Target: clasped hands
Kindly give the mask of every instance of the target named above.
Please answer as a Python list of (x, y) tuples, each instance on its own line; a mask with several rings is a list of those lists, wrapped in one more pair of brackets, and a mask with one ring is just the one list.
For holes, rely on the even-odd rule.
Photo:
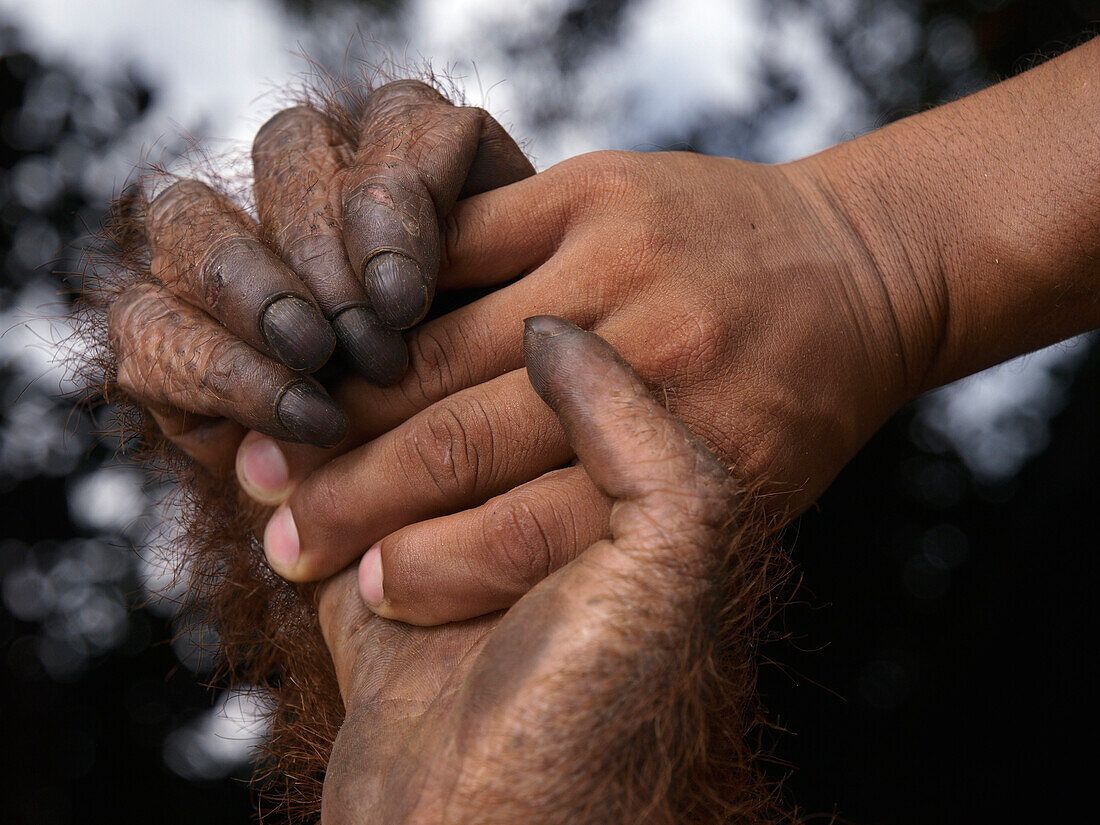
[[(253, 146), (256, 221), (221, 192), (184, 180), (142, 203), (139, 237), (148, 271), (114, 300), (107, 320), (119, 385), (181, 450), (273, 511), (262, 529), (268, 563), (291, 582), (320, 581), (319, 617), (347, 709), (323, 789), (326, 822), (699, 822), (765, 819), (775, 812), (743, 746), (752, 721), (753, 654), (768, 564), (761, 542), (746, 538), (731, 475), (755, 487), (774, 524), (807, 506), (888, 416), (916, 394), (1000, 360), (1096, 327), (1097, 170), (1095, 73), (1100, 47), (1096, 40), (1016, 79), (801, 160), (772, 166), (680, 153), (601, 152), (568, 160), (537, 175), (513, 140), (483, 110), (453, 106), (426, 85), (406, 80), (381, 87), (341, 123), (307, 106), (282, 112), (262, 127)], [(454, 294), (458, 308), (428, 316), (436, 290)], [(338, 348), (346, 368), (318, 371)]]
[[(277, 573), (297, 582), (326, 579), (360, 558), (360, 593), (376, 614), (426, 626), (504, 609), (607, 532), (610, 501), (580, 465), (556, 418), (532, 390), (523, 369), (521, 334), (525, 317), (552, 314), (600, 335), (621, 353), (666, 406), (741, 478), (762, 486), (775, 513), (796, 511), (817, 497), (846, 460), (911, 391), (891, 354), (894, 332), (868, 309), (879, 305), (876, 270), (823, 193), (810, 163), (766, 166), (689, 154), (602, 152), (569, 160), (537, 175), (512, 139), (484, 110), (453, 106), (424, 84), (402, 80), (371, 93), (354, 136), (309, 107), (282, 111), (260, 130), (253, 147), (257, 222), (225, 196), (195, 181), (176, 182), (144, 207), (151, 277), (116, 299), (109, 320), (121, 387), (151, 413), (168, 439), (214, 472), (236, 472), (242, 488), (259, 503), (277, 506), (263, 536), (268, 560)], [(448, 313), (423, 322), (435, 291), (492, 290)], [(310, 376), (337, 347), (352, 370), (322, 385)]]
[[(757, 773), (747, 735), (754, 723), (753, 650), (769, 578), (763, 543), (742, 538), (743, 520), (730, 472), (770, 487), (775, 513), (809, 503), (891, 407), (864, 386), (871, 374), (900, 392), (858, 327), (837, 328), (816, 310), (852, 288), (854, 249), (819, 247), (825, 236), (804, 220), (806, 209), (835, 221), (800, 171), (684, 154), (601, 153), (571, 160), (536, 176), (515, 142), (482, 110), (453, 106), (425, 85), (405, 80), (373, 91), (352, 136), (316, 109), (282, 111), (261, 129), (253, 145), (256, 221), (223, 194), (197, 181), (178, 181), (142, 205), (150, 276), (121, 293), (109, 309), (118, 385), (150, 414), (166, 438), (214, 474), (233, 474), (251, 499), (275, 508), (262, 532), (269, 566), (292, 581), (320, 581), (319, 617), (347, 711), (326, 772), (324, 822), (696, 822), (768, 819), (776, 802)], [(435, 291), (477, 289), (477, 298), (425, 322)]]

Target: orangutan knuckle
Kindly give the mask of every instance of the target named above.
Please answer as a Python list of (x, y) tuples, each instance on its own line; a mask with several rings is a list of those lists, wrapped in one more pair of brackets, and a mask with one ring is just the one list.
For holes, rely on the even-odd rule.
[(520, 493), (490, 501), (486, 506), (483, 518), (482, 535), (489, 562), (503, 571), (507, 579), (527, 588), (547, 577), (556, 567), (555, 558), (559, 551), (553, 532), (545, 517), (540, 515), (539, 503)]
[(404, 78), (394, 80), (380, 86), (371, 94), (372, 102), (381, 103), (395, 103), (414, 102), (421, 103), (427, 100), (435, 99), (444, 102), (449, 102), (436, 88), (421, 80), (413, 78)]
[(170, 184), (156, 195), (149, 207), (150, 229), (156, 234), (161, 227), (175, 224), (185, 219), (187, 213), (205, 202), (212, 191), (204, 184), (194, 179), (178, 179)]
[(108, 309), (107, 318), (108, 334), (113, 345), (117, 348), (128, 344), (131, 337), (141, 328), (140, 309), (145, 295), (144, 290), (136, 289), (130, 289), (115, 298)]
[(253, 157), (277, 153), (304, 138), (308, 138), (316, 127), (324, 123), (324, 115), (311, 107), (303, 105), (281, 110), (266, 121), (257, 132), (252, 145)]
[(726, 469), (712, 456), (706, 453), (696, 445), (692, 445), (683, 469), (663, 493), (669, 505), (680, 512), (680, 521), (695, 529), (706, 530), (720, 528), (726, 524), (735, 510), (737, 495), (736, 485)]
[(184, 351), (177, 352), (179, 357), (185, 359), (193, 376), (197, 379), (197, 383), (211, 395), (217, 398), (230, 398), (235, 388), (248, 381), (248, 360), (246, 346), (233, 339), (222, 336), (211, 336), (209, 340), (192, 350), (189, 359)]

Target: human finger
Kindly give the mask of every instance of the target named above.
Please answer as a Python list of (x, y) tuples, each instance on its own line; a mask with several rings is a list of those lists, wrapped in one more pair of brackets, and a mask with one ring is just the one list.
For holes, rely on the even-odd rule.
[(235, 335), (258, 351), (270, 354), (292, 369), (312, 373), (327, 361), (335, 346), (335, 335), (306, 287), (260, 239), (257, 226), (236, 204), (204, 184), (193, 180), (180, 180), (156, 196), (147, 206), (146, 231), (151, 259), (151, 274), (173, 293), (213, 316)]
[(353, 148), (345, 140), (337, 125), (322, 113), (306, 105), (280, 111), (261, 127), (253, 142), (252, 152), (257, 210), (262, 234), (311, 292), (358, 372), (370, 381), (383, 385), (392, 384), (404, 371), (407, 360), (404, 342), (398, 332), (382, 324), (369, 304), (365, 288), (351, 268), (340, 231), (338, 194), (343, 173), (351, 159)]
[(536, 312), (551, 311), (567, 317), (584, 326), (595, 325), (605, 305), (592, 299), (581, 285), (566, 281), (558, 289), (548, 290), (545, 284), (556, 276), (537, 274), (491, 293), (476, 302), (425, 323), (406, 333), (410, 357), (408, 372), (392, 387), (383, 388), (355, 378), (333, 389), (333, 396), (350, 417), (349, 436), (334, 451), (279, 444), (253, 437), (246, 438), (237, 459), (238, 477), (243, 488), (258, 502), (270, 505), (281, 504), (304, 478), (342, 452), (385, 434), (434, 404), (461, 391), (483, 384), (522, 367), (522, 320)]
[(559, 318), (535, 317), (525, 324), (524, 346), (531, 383), (558, 416), (583, 465), (548, 474), (493, 499), (473, 510), (409, 525), (375, 543), (359, 564), (359, 592), (377, 614), (420, 625), (453, 621), (507, 607), (544, 578), (608, 534), (611, 500), (616, 500), (609, 527), (619, 549), (638, 550), (649, 564), (658, 554), (670, 555), (678, 565), (692, 559), (692, 546), (707, 560), (734, 516), (734, 486), (724, 465), (674, 417), (656, 402), (636, 374), (604, 340)]
[(540, 581), (606, 534), (610, 500), (597, 489), (580, 466), (557, 469), (506, 492), (473, 509), (410, 524), (391, 533), (374, 544), (359, 562), (359, 593), (376, 614), (415, 625), (433, 625), (462, 620), (509, 607)]
[(504, 129), (484, 109), (454, 106), (431, 87), (418, 81), (406, 80), (390, 83), (374, 91), (365, 102), (357, 151), (343, 183), (342, 218), (344, 236), (349, 262), (364, 283), (372, 306), (384, 323), (400, 329), (410, 327), (424, 317), (433, 297), (440, 261), (440, 226), (458, 199), (517, 181), (534, 174), (534, 168)]
[(221, 475), (234, 469), (234, 459), (244, 438), (249, 431), (239, 423), (225, 418), (201, 415), (145, 401), (145, 409), (157, 425), (161, 433), (181, 450), (203, 466)]
[[(639, 208), (632, 187), (643, 172), (634, 153), (603, 151), (570, 158), (534, 176), (458, 203), (444, 227), (444, 263), (438, 285), (443, 289), (496, 286), (521, 276), (546, 262), (572, 237), (582, 234), (588, 217), (594, 215), (602, 217), (610, 210), (620, 214)], [(601, 237), (598, 242), (605, 244), (608, 239)], [(602, 220), (590, 225), (598, 227)]]
[(110, 339), (117, 359), (117, 383), (132, 399), (176, 422), (179, 417), (167, 417), (170, 409), (186, 414), (229, 419), (277, 438), (333, 445), (347, 433), (347, 417), (316, 382), (261, 354), (210, 318), (160, 285), (145, 283), (130, 288), (116, 299), (109, 310)]
[(295, 581), (308, 581), (329, 576), (363, 554), (373, 542), (407, 524), (480, 504), (489, 498), (563, 464), (570, 455), (554, 416), (533, 394), (522, 371), (517, 370), (471, 389), (448, 397), (388, 433), (328, 463), (304, 480), (270, 519), (263, 539), (269, 563), (277, 573)]

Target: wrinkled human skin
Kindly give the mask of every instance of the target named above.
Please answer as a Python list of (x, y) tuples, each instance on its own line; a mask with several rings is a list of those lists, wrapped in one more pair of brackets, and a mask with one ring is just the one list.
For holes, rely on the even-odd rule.
[(530, 163), (504, 130), (481, 109), (454, 106), (424, 82), (396, 81), (370, 92), (353, 107), (335, 105), (329, 114), (305, 105), (279, 112), (259, 130), (252, 149), (257, 222), (227, 195), (198, 180), (179, 180), (169, 185), (156, 176), (143, 183), (150, 191), (129, 204), (124, 219), (133, 248), (124, 254), (138, 269), (112, 302), (108, 322), (119, 388), (151, 414), (164, 435), (199, 462), (218, 471), (232, 467), (236, 449), (247, 428), (284, 440), (333, 446), (347, 433), (347, 418), (310, 374), (325, 365), (338, 342), (352, 368), (374, 384), (393, 384), (406, 369), (407, 355), (400, 331), (420, 321), (432, 302), (440, 259), (440, 232), (457, 200), (534, 174)]
[[(389, 388), (354, 377), (328, 386), (349, 422), (349, 435), (330, 450), (247, 436), (236, 456), (241, 487), (262, 505), (283, 504), (266, 530), (268, 561), (279, 574), (296, 581), (321, 580), (365, 554), (385, 583), (378, 613), (423, 625), (461, 619), (508, 607), (533, 585), (606, 533), (609, 502), (578, 466), (557, 421), (532, 392), (523, 373), (518, 332), (524, 317), (550, 312), (604, 335), (638, 370), (643, 379), (741, 477), (767, 486), (773, 514), (796, 509), (811, 501), (908, 391), (891, 353), (894, 340), (873, 262), (804, 166), (767, 166), (679, 153), (599, 153), (583, 156), (490, 193), (452, 199), (523, 174), (515, 164), (451, 162), (455, 123), (484, 123), (485, 114), (435, 101), (425, 122), (420, 102), (409, 106), (409, 84), (371, 124), (373, 144), (390, 146), (404, 165), (381, 164), (397, 192), (406, 172), (449, 197), (432, 213), (425, 198), (408, 208), (380, 209), (370, 243), (351, 236), (322, 204), (298, 213), (278, 184), (311, 193), (312, 169), (355, 177), (342, 204), (389, 203), (369, 176), (379, 165), (320, 163), (330, 147), (314, 115), (280, 114), (261, 131), (255, 146), (258, 212), (265, 226), (290, 225), (291, 215), (306, 215), (293, 229), (261, 233), (301, 274), (308, 260), (357, 259), (371, 243), (440, 262), (440, 289), (500, 287), (483, 298), (407, 331), (409, 371)], [(253, 350), (233, 357), (250, 368), (219, 373), (225, 358), (177, 357), (170, 334), (159, 336), (120, 316), (114, 328), (120, 353), (145, 353), (139, 370), (120, 365), (119, 376), (141, 375), (123, 386), (188, 453), (219, 468), (248, 427), (285, 439), (289, 421), (319, 430), (340, 414), (325, 406), (320, 388)], [(223, 437), (164, 418), (161, 407), (185, 408), (189, 406), (229, 432)], [(296, 377), (298, 412), (257, 422)], [(186, 269), (207, 251), (208, 245), (177, 250), (175, 268)], [(229, 352), (229, 335), (222, 327), (209, 333), (223, 343), (203, 352)], [(314, 285), (311, 294), (329, 314), (335, 302)], [(174, 219), (185, 227), (203, 214), (197, 206)], [(512, 156), (479, 142), (484, 157)]]
[(322, 822), (328, 825), (443, 823), (515, 824), (775, 822), (779, 816), (772, 794), (757, 772), (749, 733), (754, 725), (754, 646), (771, 558), (744, 531), (736, 487), (723, 464), (653, 398), (627, 364), (600, 338), (557, 318), (541, 317), (528, 321), (524, 341), (530, 381), (560, 420), (584, 467), (599, 489), (613, 501), (610, 538), (597, 542), (525, 595), (508, 612), (428, 629), (397, 623), (372, 615), (359, 598), (354, 568), (322, 585), (319, 615), (347, 709), (325, 779)]
[(602, 335), (633, 364), (642, 378), (737, 475), (764, 487), (774, 513), (797, 509), (812, 500), (909, 391), (893, 353), (895, 336), (871, 263), (801, 167), (768, 166), (680, 153), (603, 152), (576, 158), (509, 187), (460, 202), (455, 211), (441, 287), (500, 286), (486, 297), (409, 332), (410, 372), (390, 389), (352, 381), (335, 393), (352, 422), (349, 438), (333, 451), (281, 446), (285, 482), (276, 491), (259, 489), (250, 461), (260, 439), (248, 437), (237, 459), (243, 489), (267, 504), (283, 502), (265, 533), (268, 560), (277, 572), (297, 582), (324, 578), (369, 552), (364, 565), (381, 559), (383, 598), (372, 605), (381, 615), (422, 624), (461, 619), (504, 608), (605, 533), (609, 502), (577, 466), (559, 424), (531, 390), (522, 369), (517, 328), (529, 314), (552, 313)]
[[(1100, 205), (1095, 196), (1100, 154), (1093, 127), (1100, 104), (1095, 78), (1100, 43), (1097, 39), (1019, 77), (795, 162), (771, 166), (679, 153), (594, 153), (457, 203), (444, 223), (440, 288), (496, 288), (483, 298), (407, 332), (410, 366), (405, 378), (385, 389), (352, 379), (333, 391), (350, 420), (349, 435), (330, 451), (284, 444), (254, 434), (241, 441), (236, 467), (242, 488), (258, 503), (278, 506), (263, 535), (269, 564), (295, 582), (321, 580), (361, 557), (361, 594), (380, 615), (428, 625), (503, 609), (606, 532), (608, 501), (578, 466), (560, 428), (527, 386), (518, 355), (518, 323), (530, 314), (553, 313), (603, 335), (633, 363), (643, 379), (741, 477), (762, 488), (778, 520), (811, 503), (885, 419), (914, 395), (1014, 355), (1100, 325), (1095, 283)], [(429, 129), (410, 145), (401, 140), (406, 115), (396, 108), (390, 121), (407, 156), (426, 163), (438, 152)], [(354, 190), (371, 201), (371, 185)]]

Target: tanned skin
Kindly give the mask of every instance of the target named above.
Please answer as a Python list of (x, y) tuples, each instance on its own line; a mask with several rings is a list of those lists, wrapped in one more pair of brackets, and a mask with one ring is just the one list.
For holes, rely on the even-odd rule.
[[(191, 465), (193, 517), (189, 524), (204, 596), (225, 626), (227, 669), (254, 682), (279, 677), (276, 752), (289, 789), (309, 785), (339, 723), (339, 701), (308, 596), (271, 573), (302, 582), (326, 578), (359, 559), (358, 592), (374, 615), (426, 625), (467, 619), (511, 606), (547, 575), (603, 545), (617, 492), (586, 459), (576, 433), (545, 406), (523, 372), (520, 319), (549, 312), (601, 334), (637, 367), (640, 378), (737, 475), (787, 494), (768, 498), (784, 513), (811, 502), (885, 418), (915, 394), (1013, 355), (1097, 326), (1100, 316), (1095, 261), (1100, 250), (1100, 147), (1094, 126), (1100, 113), (1100, 42), (1094, 41), (1013, 80), (799, 161), (770, 167), (684, 154), (601, 153), (574, 159), (532, 178), (496, 125), (409, 84), (399, 86), (392, 105), (358, 107), (351, 123), (323, 112), (355, 152), (337, 153), (332, 179), (357, 181), (324, 209), (315, 177), (285, 172), (286, 187), (257, 185), (258, 213), (271, 225), (260, 232), (218, 194), (184, 183), (120, 218), (122, 247), (131, 274), (108, 319), (119, 384), (199, 465)], [(304, 376), (332, 341), (316, 317), (333, 321), (340, 306), (324, 289), (342, 282), (374, 315), (358, 340), (360, 373), (325, 392)], [(406, 332), (409, 371), (390, 388), (402, 360), (391, 331), (419, 319), (430, 296), (437, 253), (441, 288), (500, 287), (485, 298)], [(351, 597), (351, 574), (343, 574), (327, 626), (338, 663), (361, 655), (341, 653), (341, 627), (363, 627), (401, 639), (446, 638), (369, 618)], [(287, 142), (261, 140), (257, 168), (292, 170), (326, 155), (312, 126)], [(423, 803), (402, 778), (397, 811), (461, 803), (462, 776), (493, 777), (458, 762)], [(454, 718), (441, 711), (421, 724), (445, 768)], [(264, 314), (285, 297), (295, 298), (276, 317), (295, 321), (282, 337)], [(363, 705), (350, 668), (341, 683), (354, 719)], [(532, 626), (551, 635), (581, 618), (546, 616)], [(253, 434), (325, 443), (337, 440), (346, 414), (349, 433), (329, 450)], [(592, 679), (594, 704), (622, 690)], [(329, 274), (341, 248), (353, 280)], [(316, 232), (327, 238), (316, 255), (297, 251)], [(663, 619), (636, 632), (680, 633)], [(305, 271), (312, 260), (327, 261), (316, 284)], [(296, 292), (278, 266), (285, 266), (307, 289)], [(378, 209), (358, 230), (350, 216)], [(283, 120), (314, 123), (318, 109)], [(235, 450), (240, 491), (227, 472)], [(537, 654), (518, 644), (515, 662)], [(252, 535), (266, 521), (263, 549)], [(475, 643), (469, 635), (443, 658)], [(455, 665), (459, 680), (479, 673)], [(230, 263), (240, 284), (225, 285)]]
[[(1095, 40), (1007, 82), (798, 161), (772, 166), (680, 153), (596, 152), (475, 197), (439, 201), (431, 225), (441, 227), (439, 288), (499, 287), (484, 298), (408, 331), (409, 371), (390, 388), (353, 380), (334, 396), (352, 424), (346, 439), (329, 451), (251, 435), (242, 442), (236, 465), (242, 485), (259, 503), (280, 504), (264, 536), (269, 564), (293, 581), (320, 580), (362, 557), (362, 593), (380, 615), (428, 625), (506, 608), (542, 578), (606, 533), (609, 501), (578, 466), (558, 423), (531, 390), (521, 369), (519, 333), (523, 317), (556, 314), (606, 337), (698, 436), (744, 479), (767, 489), (773, 511), (791, 514), (811, 502), (886, 418), (915, 395), (990, 364), (1100, 325), (1095, 262), (1100, 251), (1100, 145), (1094, 125), (1100, 118), (1100, 42)], [(246, 427), (258, 427), (252, 406), (213, 382), (220, 405), (203, 402), (211, 369), (272, 403), (273, 380), (258, 391), (244, 355), (225, 346), (216, 356), (186, 331), (156, 335), (121, 313), (111, 329), (140, 368), (124, 386), (156, 413), (167, 385), (175, 408), (234, 418), (232, 436), (189, 448), (224, 466)], [(454, 156), (451, 121), (473, 118), (466, 134), (498, 135), (483, 118), (437, 100), (369, 123), (395, 130), (393, 137), (371, 131), (354, 158), (394, 149), (400, 170), (464, 169), (465, 163), (431, 164)], [(282, 214), (266, 202), (298, 203), (304, 199), (299, 178), (288, 174), (286, 192), (258, 186), (260, 215)], [(420, 170), (422, 189), (462, 194), (462, 184)], [(385, 233), (406, 225), (393, 215), (421, 215), (380, 198)], [(177, 349), (199, 357), (186, 360), (211, 368), (181, 372)], [(517, 160), (490, 182), (513, 180), (522, 174)], [(358, 260), (361, 244), (344, 231), (344, 246)], [(268, 160), (271, 169), (294, 163)]]

